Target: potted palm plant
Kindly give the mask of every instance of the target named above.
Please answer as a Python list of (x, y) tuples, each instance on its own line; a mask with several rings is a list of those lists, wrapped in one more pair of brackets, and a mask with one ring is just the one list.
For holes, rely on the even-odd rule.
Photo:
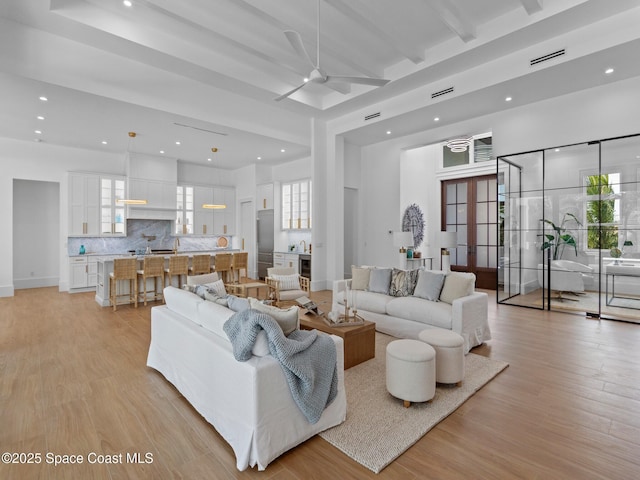
[(551, 234), (545, 234), (546, 240), (542, 243), (541, 248), (542, 252), (548, 249), (551, 249), (553, 261), (561, 258), (565, 247), (569, 246), (573, 247), (577, 257), (577, 242), (573, 235), (571, 235), (566, 227), (566, 222), (574, 221), (579, 226), (583, 224), (571, 213), (565, 213), (559, 227), (551, 221), (543, 218), (542, 221), (550, 225), (555, 233)]

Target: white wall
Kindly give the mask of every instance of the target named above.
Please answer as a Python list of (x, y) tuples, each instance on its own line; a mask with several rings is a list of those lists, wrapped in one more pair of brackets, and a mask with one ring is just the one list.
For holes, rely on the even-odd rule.
[(60, 223), (58, 255), (60, 278), (60, 290), (67, 290), (68, 268), (66, 245), (68, 214), (68, 192), (67, 171), (85, 171), (100, 172), (118, 175), (124, 175), (124, 156), (50, 145), (43, 143), (17, 141), (12, 139), (0, 138), (0, 201), (0, 217), (8, 231), (4, 231), (0, 239), (0, 296), (12, 296), (14, 291), (13, 280), (13, 257), (14, 253), (13, 236), (13, 202), (14, 192), (13, 183), (14, 179), (54, 182), (60, 184), (60, 206), (59, 211)]
[(48, 182), (24, 180), (14, 180), (13, 211), (13, 243), (14, 247), (13, 262), (13, 284), (15, 289), (54, 286), (58, 286), (59, 282), (60, 262), (59, 256), (60, 246), (60, 185), (55, 182)]

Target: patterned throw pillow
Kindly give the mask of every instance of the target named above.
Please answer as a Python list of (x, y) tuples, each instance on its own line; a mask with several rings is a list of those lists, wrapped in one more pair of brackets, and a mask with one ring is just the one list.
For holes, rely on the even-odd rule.
[(275, 280), (279, 281), (279, 287), (280, 291), (291, 290), (300, 290), (300, 285), (299, 274), (292, 274), (290, 275), (272, 275), (271, 277)]
[(392, 272), (389, 290), (389, 295), (395, 296), (397, 297), (413, 295), (418, 277), (419, 270), (402, 270), (394, 268)]
[(226, 290), (222, 279), (216, 281), (211, 283), (203, 284), (204, 287), (206, 287), (207, 291), (211, 293), (215, 294), (219, 296), (226, 296)]

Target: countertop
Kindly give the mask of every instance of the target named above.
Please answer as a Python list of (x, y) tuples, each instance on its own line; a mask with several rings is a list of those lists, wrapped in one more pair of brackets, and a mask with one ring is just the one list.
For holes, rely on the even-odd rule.
[[(69, 258), (86, 257), (97, 257), (109, 260), (116, 258), (136, 256), (141, 259), (144, 258), (144, 255), (135, 255), (127, 252), (123, 253), (106, 253), (88, 252), (84, 254), (79, 254), (69, 255)], [(216, 249), (182, 251), (178, 250), (177, 255), (186, 255), (190, 257), (194, 255), (210, 253), (210, 254), (230, 252), (231, 253), (241, 251), (237, 249), (220, 248)], [(166, 258), (168, 258), (174, 254), (160, 254)]]

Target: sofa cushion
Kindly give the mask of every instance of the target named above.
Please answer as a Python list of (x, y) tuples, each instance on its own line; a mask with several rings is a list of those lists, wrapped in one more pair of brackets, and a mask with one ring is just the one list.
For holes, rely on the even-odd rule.
[(451, 329), (452, 325), (452, 309), (451, 305), (441, 302), (433, 302), (412, 296), (406, 297), (394, 297), (387, 303), (387, 314), (391, 316), (414, 321), (430, 325), (447, 329)]
[[(365, 291), (358, 291), (355, 297), (357, 310), (365, 310), (373, 313), (386, 314), (386, 306), (388, 302), (392, 300), (393, 297), (383, 294)], [(345, 292), (341, 291), (335, 300), (339, 304), (344, 305), (345, 301)]]
[(205, 301), (193, 293), (170, 286), (165, 288), (163, 292), (166, 305), (171, 310), (178, 314), (188, 318), (194, 322), (197, 317), (197, 310), (198, 304)]
[(215, 273), (203, 274), (204, 275), (187, 276), (187, 285), (198, 285), (212, 283), (218, 281), (219, 277), (217, 272), (213, 272)]
[(473, 273), (457, 272), (451, 272), (446, 276), (440, 296), (440, 301), (452, 304), (454, 300), (472, 294), (474, 290), (475, 276)]
[(293, 306), (286, 309), (282, 309), (269, 305), (267, 305), (254, 298), (249, 298), (249, 301), (251, 308), (270, 315), (278, 322), (284, 333), (287, 336), (298, 328), (299, 324), (298, 315), (298, 306)]
[(216, 303), (225, 307), (226, 307), (230, 306), (228, 305), (227, 294), (221, 295), (207, 291), (204, 295), (204, 299), (208, 301), (210, 301)]
[(438, 302), (445, 279), (445, 273), (434, 272), (426, 270), (420, 270), (418, 276), (417, 284), (413, 293), (414, 296), (428, 300)]
[(240, 312), (246, 310), (250, 308), (249, 302), (247, 298), (243, 298), (232, 295), (227, 295), (228, 307), (235, 312)]
[(352, 271), (351, 288), (354, 290), (366, 290), (369, 288), (370, 274), (371, 269), (352, 266)]
[(389, 295), (396, 296), (405, 296), (412, 295), (416, 285), (418, 270), (402, 270), (394, 268), (392, 272), (389, 289)]
[(295, 290), (300, 290), (300, 283), (299, 274), (292, 274), (290, 275), (273, 275), (270, 277), (279, 282), (278, 286), (280, 291)]
[(216, 281), (211, 283), (208, 283), (202, 284), (207, 288), (208, 292), (213, 293), (219, 296), (223, 296), (226, 295), (226, 290), (222, 279)]
[(376, 293), (388, 294), (391, 279), (392, 269), (386, 268), (375, 268), (370, 271), (369, 287), (368, 291)]

